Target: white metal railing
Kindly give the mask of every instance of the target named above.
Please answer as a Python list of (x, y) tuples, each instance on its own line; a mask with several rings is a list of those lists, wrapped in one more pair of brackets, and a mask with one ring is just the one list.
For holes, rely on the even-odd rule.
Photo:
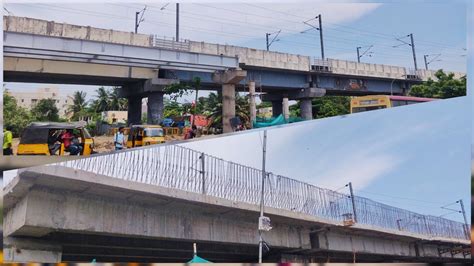
[[(183, 147), (174, 145), (161, 147), (159, 146), (127, 151), (57, 163), (55, 164), (71, 168), (122, 179), (213, 196), (230, 200), (254, 204), (259, 204), (261, 189), (262, 174), (261, 170), (238, 164)], [(290, 178), (268, 172), (265, 181), (265, 206), (302, 213), (335, 221), (344, 222), (344, 216), (353, 212), (353, 206), (348, 195), (319, 187)], [(367, 198), (356, 196), (354, 200), (354, 205), (357, 212), (357, 223), (388, 229), (419, 234), (430, 237), (445, 237), (455, 239), (466, 239), (470, 238), (468, 228), (465, 224), (439, 217), (420, 214), (374, 201)]]
[(153, 47), (157, 47), (167, 49), (185, 51), (190, 51), (190, 44), (189, 40), (179, 41), (177, 41), (173, 38), (168, 39), (165, 37), (160, 37), (156, 35), (151, 35), (151, 46)]

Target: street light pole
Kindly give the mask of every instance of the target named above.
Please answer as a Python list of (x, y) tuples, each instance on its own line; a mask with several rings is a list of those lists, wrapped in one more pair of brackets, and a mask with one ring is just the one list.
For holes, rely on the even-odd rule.
[[(260, 211), (260, 217), (259, 222), (262, 217), (263, 217), (264, 213), (264, 189), (266, 174), (265, 166), (266, 160), (266, 150), (267, 132), (268, 131), (264, 130), (263, 144), (262, 151), (263, 149), (262, 162), (262, 179), (261, 190)], [(263, 243), (262, 232), (259, 227), (259, 263), (262, 263)]]

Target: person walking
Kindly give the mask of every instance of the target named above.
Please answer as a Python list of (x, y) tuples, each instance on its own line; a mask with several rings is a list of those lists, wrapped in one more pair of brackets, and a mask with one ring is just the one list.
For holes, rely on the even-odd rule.
[(121, 150), (125, 147), (126, 143), (125, 142), (124, 131), (124, 127), (119, 127), (119, 129), (117, 133), (115, 134), (114, 139), (115, 150)]
[(12, 146), (12, 140), (13, 138), (11, 130), (12, 130), (11, 126), (6, 126), (3, 131), (4, 134), (3, 139), (3, 155), (13, 155)]

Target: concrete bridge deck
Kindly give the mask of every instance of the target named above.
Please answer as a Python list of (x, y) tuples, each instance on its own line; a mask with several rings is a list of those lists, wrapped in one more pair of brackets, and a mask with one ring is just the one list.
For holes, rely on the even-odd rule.
[[(4, 81), (9, 82), (41, 82), (65, 84), (84, 84), (121, 86), (121, 96), (128, 98), (129, 106), (127, 123), (138, 124), (141, 120), (141, 99), (148, 97), (147, 124), (159, 124), (163, 118), (163, 102), (164, 88), (171, 84), (181, 83), (192, 84), (196, 76), (201, 79), (201, 89), (221, 91), (223, 100), (223, 133), (231, 132), (230, 120), (235, 116), (235, 91), (243, 91), (251, 93), (259, 92), (267, 94), (263, 100), (272, 102), (275, 117), (281, 114), (289, 115), (288, 99), (300, 101), (302, 119), (313, 119), (311, 99), (327, 95), (406, 94), (412, 85), (420, 83), (433, 75), (433, 71), (412, 71), (403, 67), (377, 64), (367, 64), (334, 59), (318, 60), (306, 56), (260, 50), (250, 48), (190, 41), (184, 43), (171, 41), (158, 40), (152, 35), (138, 34), (21, 17), (5, 16), (3, 21), (4, 25)], [(463, 73), (455, 73), (455, 77), (461, 77)]]
[[(46, 166), (20, 170), (19, 174), (4, 187), (4, 211), (5, 259), (15, 261), (41, 260), (45, 262), (72, 261), (89, 261), (99, 257), (100, 261), (183, 262), (191, 257), (191, 243), (196, 241), (210, 261), (235, 262), (256, 262), (258, 237), (257, 230), (258, 204), (252, 202), (253, 197), (258, 198), (259, 188), (242, 190), (247, 178), (256, 179), (245, 168), (204, 155), (207, 162), (205, 184), (199, 181), (201, 176), (200, 169), (192, 163), (200, 154), (187, 149), (174, 147), (181, 152), (158, 156), (152, 149), (144, 149), (88, 158)], [(274, 184), (266, 193), (265, 214), (271, 218), (273, 229), (263, 235), (271, 250), (264, 256), (267, 262), (288, 261), (313, 262), (334, 261), (351, 261), (355, 257), (357, 262), (408, 261), (434, 261), (439, 262), (466, 261), (470, 259), (470, 241), (463, 231), (463, 225), (444, 219), (435, 221), (426, 216), (422, 224), (413, 221), (416, 226), (397, 229), (367, 223), (378, 220), (365, 220), (362, 205), (356, 205), (361, 216), (360, 221), (351, 226), (345, 226), (338, 212), (331, 212), (344, 206), (328, 202), (318, 216), (316, 211), (297, 204), (311, 201), (301, 201), (301, 197), (309, 195), (298, 192), (294, 194)], [(227, 178), (213, 168), (214, 164), (228, 173)], [(185, 157), (181, 168), (172, 158)], [(271, 195), (281, 195), (290, 193), (289, 198), (279, 196), (277, 201), (272, 201)], [(324, 198), (312, 203), (315, 208), (324, 202)], [(418, 227), (428, 224), (431, 231), (425, 231)], [(292, 199), (291, 208), (281, 206)], [(440, 229), (435, 225), (441, 221), (444, 225)], [(268, 185), (275, 181), (269, 176)], [(379, 216), (387, 216), (381, 212)]]

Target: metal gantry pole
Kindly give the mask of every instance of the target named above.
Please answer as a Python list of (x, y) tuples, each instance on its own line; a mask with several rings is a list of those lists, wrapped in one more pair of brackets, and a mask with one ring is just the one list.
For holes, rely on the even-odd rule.
[[(260, 217), (259, 222), (262, 218), (264, 214), (264, 189), (266, 174), (265, 166), (266, 160), (266, 150), (267, 132), (268, 131), (264, 130), (263, 144), (262, 151), (262, 181), (261, 190), (260, 211)], [(258, 229), (259, 233), (259, 263), (262, 263), (263, 244), (262, 231)]]
[(357, 58), (359, 64), (360, 62), (360, 48), (362, 47), (357, 47)]
[(428, 70), (428, 64), (427, 59), (428, 55), (424, 55), (424, 57), (425, 69)]
[(270, 33), (266, 33), (266, 50), (269, 51), (269, 37)]
[(325, 58), (324, 53), (323, 34), (322, 23), (322, 19), (321, 14), (318, 15), (319, 21), (319, 27), (320, 37), (321, 53), (322, 60), (326, 59)]
[(412, 49), (413, 57), (414, 62), (415, 70), (418, 70), (416, 57), (415, 46), (414, 42), (413, 33), (411, 33), (409, 34), (411, 41), (411, 45)]
[(352, 185), (352, 183), (350, 182), (347, 184), (349, 185), (350, 195), (352, 203), (353, 213), (354, 218), (354, 222), (357, 223), (357, 217), (355, 201)]
[(179, 42), (179, 3), (176, 3), (176, 42)]
[(138, 27), (138, 16), (140, 13), (141, 12), (136, 12), (135, 19), (135, 33), (137, 33)]
[(465, 228), (466, 237), (469, 239), (470, 237), (469, 230), (469, 226), (468, 224), (466, 215), (464, 206), (463, 201), (461, 198), (458, 202), (459, 203), (461, 207), (461, 211), (463, 215)]

